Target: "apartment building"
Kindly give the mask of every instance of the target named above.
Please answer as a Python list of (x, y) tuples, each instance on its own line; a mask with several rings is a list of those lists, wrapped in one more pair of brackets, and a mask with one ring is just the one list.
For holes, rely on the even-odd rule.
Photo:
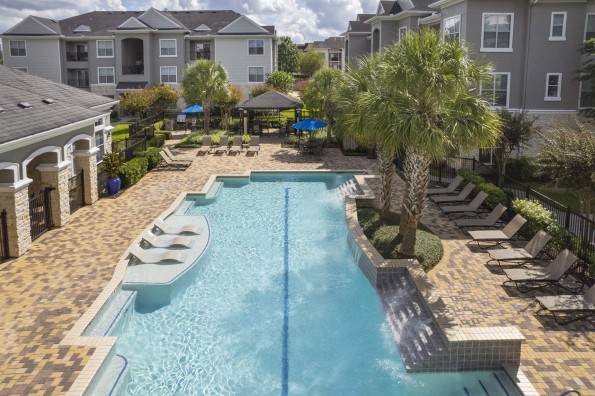
[(371, 25), (364, 22), (375, 16), (375, 14), (358, 14), (355, 21), (349, 21), (347, 31), (341, 34), (344, 39), (344, 53), (345, 65), (346, 67), (350, 60), (353, 60), (371, 53)]
[(160, 11), (154, 8), (144, 11), (96, 11), (60, 20), (54, 20), (33, 16), (28, 17), (1, 35), (5, 56), (5, 65), (19, 70), (106, 96), (113, 97), (132, 89), (141, 89), (154, 84), (169, 84), (176, 88), (181, 86), (185, 66), (199, 59), (211, 59), (225, 66), (232, 83), (242, 86), (247, 93), (251, 85), (264, 82), (267, 75), (277, 69), (275, 26), (260, 26), (249, 18), (231, 10), (201, 11)]
[(325, 61), (325, 65), (328, 67), (342, 70), (345, 62), (344, 55), (344, 37), (330, 37), (324, 40), (307, 43), (305, 45), (304, 50), (308, 50), (312, 49), (317, 52), (321, 53)]

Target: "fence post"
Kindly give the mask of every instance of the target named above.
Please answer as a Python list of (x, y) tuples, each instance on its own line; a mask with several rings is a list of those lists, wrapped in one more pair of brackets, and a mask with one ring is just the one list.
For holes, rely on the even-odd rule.
[(529, 200), (530, 198), (531, 191), (532, 191), (530, 187), (528, 186), (526, 186), (526, 190), (525, 192), (526, 196), (525, 199)]
[(571, 211), (571, 207), (569, 206), (567, 206), (566, 211), (565, 224), (565, 228), (569, 230), (570, 225)]
[(6, 258), (10, 257), (9, 247), (8, 232), (7, 217), (7, 213), (6, 209), (3, 209), (0, 213), (0, 225), (2, 228), (2, 239), (1, 243), (3, 244), (3, 257), (0, 257), (1, 258)]
[(475, 171), (475, 161), (476, 161), (474, 156), (472, 159), (472, 170)]
[(439, 175), (439, 183), (442, 183), (442, 169), (443, 167), (441, 163), (438, 168), (439, 173), (438, 177)]
[(84, 169), (81, 169), (80, 174), (80, 186), (81, 202), (81, 206), (82, 206), (86, 204), (85, 199), (85, 190), (84, 173)]
[(46, 187), (44, 191), (44, 201), (45, 211), (44, 209), (46, 220), (45, 218), (47, 230), (53, 227), (52, 215), (51, 202), (51, 194), (50, 194), (54, 189), (55, 188)]

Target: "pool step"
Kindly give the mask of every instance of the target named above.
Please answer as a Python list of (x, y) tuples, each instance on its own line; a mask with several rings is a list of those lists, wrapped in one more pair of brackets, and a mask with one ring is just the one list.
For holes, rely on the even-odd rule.
[(506, 380), (497, 373), (492, 373), (494, 381), (477, 380), (477, 383), (472, 383), (467, 386), (463, 387), (463, 394), (466, 395), (497, 396), (513, 396), (518, 394), (518, 390)]
[(106, 336), (111, 334), (118, 326), (125, 314), (134, 304), (137, 292), (132, 290), (124, 290), (118, 289), (108, 300), (108, 301), (101, 309), (100, 314), (96, 315), (83, 334), (86, 336)]
[(215, 181), (210, 188), (205, 197), (205, 199), (215, 199), (219, 193), (224, 184), (223, 182)]
[(88, 390), (87, 394), (106, 396), (117, 396), (125, 393), (125, 388), (129, 381), (129, 362), (123, 355), (115, 354), (112, 357), (107, 359), (103, 364)]
[(359, 186), (356, 182), (355, 179), (349, 179), (343, 183), (336, 189), (339, 195), (343, 198), (350, 195), (360, 195), (363, 193), (362, 192)]

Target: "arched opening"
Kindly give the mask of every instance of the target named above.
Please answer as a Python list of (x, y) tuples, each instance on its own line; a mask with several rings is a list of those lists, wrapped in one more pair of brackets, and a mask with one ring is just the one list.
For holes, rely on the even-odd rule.
[(37, 168), (43, 164), (58, 165), (62, 160), (61, 150), (59, 147), (52, 146), (48, 147), (44, 147), (37, 150), (28, 156), (23, 162), (23, 179), (30, 178), (32, 181), (29, 187), (29, 196), (38, 194), (41, 191), (46, 187), (42, 181), (41, 173)]
[(372, 53), (374, 53), (379, 52), (380, 48), (380, 33), (379, 29), (375, 29), (373, 32), (372, 37)]
[(121, 47), (122, 71), (122, 75), (129, 75), (144, 74), (144, 61), (143, 40), (135, 38), (129, 38), (122, 40)]
[(15, 163), (2, 162), (4, 163), (0, 163), (0, 185), (12, 185), (16, 184), (19, 180), (19, 165)]

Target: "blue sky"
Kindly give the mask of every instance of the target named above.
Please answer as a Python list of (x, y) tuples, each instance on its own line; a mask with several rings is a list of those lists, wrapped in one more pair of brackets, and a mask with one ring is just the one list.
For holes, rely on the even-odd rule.
[(373, 13), (378, 5), (378, 0), (150, 0), (146, 1), (140, 0), (0, 0), (0, 32), (4, 32), (28, 15), (34, 15), (57, 19), (61, 19), (78, 14), (95, 10), (143, 10), (152, 6), (161, 10), (166, 8), (171, 10), (194, 9), (230, 9), (250, 17), (261, 24), (275, 25), (279, 35), (289, 35), (297, 43), (321, 39), (337, 35), (346, 30), (348, 20), (355, 18), (357, 13)]

